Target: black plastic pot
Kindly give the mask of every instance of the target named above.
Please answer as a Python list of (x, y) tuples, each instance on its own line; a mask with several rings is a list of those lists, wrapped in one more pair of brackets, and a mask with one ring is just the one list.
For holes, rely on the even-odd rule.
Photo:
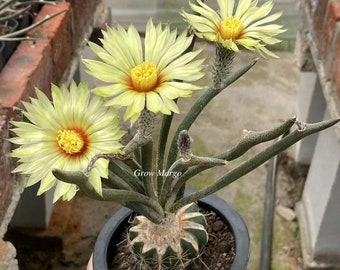
[[(236, 254), (232, 265), (231, 270), (245, 270), (248, 264), (250, 251), (250, 242), (247, 228), (242, 218), (229, 204), (220, 198), (214, 195), (211, 195), (198, 202), (199, 206), (203, 208), (214, 212), (219, 215), (224, 222), (230, 226), (235, 238), (236, 250)], [(113, 255), (117, 245), (120, 241), (121, 233), (128, 228), (130, 219), (133, 212), (127, 208), (122, 208), (113, 215), (105, 225), (99, 235), (95, 244), (93, 256), (93, 270), (109, 270), (113, 259)]]

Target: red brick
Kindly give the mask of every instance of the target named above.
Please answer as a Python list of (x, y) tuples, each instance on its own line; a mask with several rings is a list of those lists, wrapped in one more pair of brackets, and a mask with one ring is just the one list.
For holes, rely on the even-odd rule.
[(45, 5), (39, 13), (39, 14), (34, 21), (39, 21), (48, 16), (64, 10), (65, 12), (50, 20), (46, 22), (39, 27), (30, 32), (30, 35), (39, 38), (46, 39), (50, 39), (53, 55), (52, 54), (54, 69), (54, 74), (53, 75), (54, 81), (59, 81), (71, 60), (72, 52), (73, 48), (72, 37), (70, 11), (70, 4), (65, 2), (59, 4), (55, 6), (51, 5)]
[(73, 22), (73, 36), (74, 46), (78, 46), (83, 40), (84, 33), (88, 31), (89, 31), (90, 26), (94, 24), (94, 20), (93, 15), (95, 11), (96, 13), (97, 8), (102, 2), (102, 0), (93, 0), (89, 1), (79, 0), (67, 0), (71, 5), (71, 10)]
[(340, 3), (339, 1), (335, 1), (331, 3), (331, 9), (337, 21), (340, 21)]
[(35, 86), (48, 93), (50, 88), (50, 83), (52, 81), (52, 52), (50, 44), (47, 40), (41, 40), (34, 43), (30, 42), (21, 42), (18, 48), (2, 71), (0, 78), (0, 103), (6, 108), (10, 108), (14, 106), (18, 106), (19, 100), (28, 100), (28, 97), (33, 95)]
[(38, 21), (59, 11), (65, 10), (65, 12), (46, 22), (30, 32), (29, 35), (38, 39), (35, 42), (27, 41), (21, 43), (16, 51), (0, 74), (0, 103), (7, 108), (18, 105), (21, 99), (25, 100), (34, 93), (35, 86), (49, 94), (51, 82), (58, 83), (67, 69), (74, 53), (80, 46), (84, 39), (85, 34), (93, 24), (95, 20), (94, 15), (99, 16), (94, 13), (98, 10), (98, 6), (102, 4), (102, 0), (93, 0), (89, 1), (77, 0), (70, 0), (67, 2), (62, 2), (55, 5), (45, 5), (39, 13), (35, 21)]
[[(68, 11), (43, 24), (29, 33), (29, 35), (35, 37), (36, 41), (29, 41), (21, 42), (17, 49), (8, 62), (0, 75), (0, 103), (6, 108), (10, 108), (14, 106), (18, 106), (20, 100), (27, 100), (29, 96), (32, 96), (34, 92), (34, 87), (37, 87), (49, 95), (51, 82), (57, 83), (66, 69), (71, 58), (72, 46), (71, 48), (70, 20), (69, 11)], [(60, 3), (56, 6), (48, 5), (44, 6), (36, 19), (37, 21), (42, 19), (47, 15), (53, 14), (61, 10), (68, 10), (70, 3)]]
[(16, 267), (18, 263), (16, 259), (16, 252), (15, 248), (11, 242), (5, 241), (1, 239), (0, 240), (0, 268), (3, 269), (18, 269)]
[(333, 43), (332, 41), (338, 37), (334, 37), (335, 31), (335, 27), (336, 23), (340, 21), (340, 3), (332, 2), (331, 2), (328, 9), (327, 16), (326, 14), (325, 27), (323, 33), (324, 34), (318, 38), (322, 41), (322, 48), (321, 55), (323, 59), (325, 59), (329, 53), (330, 48), (332, 50)]
[[(338, 93), (340, 96), (340, 35), (338, 38), (337, 47), (335, 48), (335, 52), (333, 58), (332, 75), (334, 82), (335, 89)], [(340, 22), (339, 25), (339, 29), (338, 33), (340, 33)]]
[(325, 25), (325, 20), (328, 6), (330, 1), (328, 0), (315, 0), (311, 1), (309, 0), (310, 4), (310, 14), (312, 18), (312, 33), (313, 39), (319, 52), (321, 51)]
[(4, 258), (6, 243), (5, 241), (1, 240), (0, 241), (0, 261)]

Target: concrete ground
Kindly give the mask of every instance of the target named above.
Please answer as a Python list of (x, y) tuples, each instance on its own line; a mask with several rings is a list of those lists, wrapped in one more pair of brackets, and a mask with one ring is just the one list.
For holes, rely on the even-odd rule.
[[(235, 145), (241, 137), (244, 129), (251, 130), (261, 130), (273, 127), (296, 113), (296, 93), (299, 83), (299, 71), (296, 64), (294, 53), (285, 51), (276, 51), (281, 59), (260, 59), (253, 69), (223, 92), (210, 103), (190, 131), (193, 141), (194, 152), (204, 155), (214, 155), (220, 152), (221, 148), (227, 149)], [(60, 255), (41, 263), (51, 266), (45, 269), (66, 270), (84, 269), (93, 248), (96, 237), (102, 227), (119, 205), (108, 202), (95, 202), (80, 195), (70, 202), (58, 202), (55, 207), (50, 226), (45, 232), (40, 232), (34, 235), (46, 239), (61, 239), (62, 244), (59, 248)], [(216, 194), (227, 201), (237, 209), (247, 224), (251, 238), (251, 256), (248, 270), (259, 270), (265, 183), (268, 168), (264, 165)], [(298, 227), (296, 221), (287, 221), (276, 214), (275, 219), (272, 270), (295, 270), (300, 269), (300, 255), (299, 250)], [(204, 173), (189, 183), (191, 188), (200, 188), (212, 182), (231, 168), (261, 150), (264, 146), (257, 146), (242, 157), (224, 167)], [(257, 55), (242, 51), (235, 59), (235, 69), (257, 57)], [(290, 1), (276, 1), (291, 8), (286, 13), (294, 15), (286, 20), (292, 22), (292, 18), (296, 19), (296, 12)], [(179, 105), (183, 114), (198, 94), (197, 92), (193, 99), (180, 100)], [(294, 28), (290, 28), (291, 36), (285, 40), (283, 49), (292, 48), (292, 41), (295, 37)], [(286, 191), (283, 187), (279, 192), (279, 197), (275, 204), (285, 206)], [(291, 176), (284, 171), (280, 171), (278, 181), (289, 183)], [(207, 59), (212, 59), (214, 54), (213, 48), (202, 43), (197, 43), (196, 46), (207, 46)], [(82, 73), (84, 79), (89, 80), (90, 85), (99, 84)], [(209, 84), (209, 76), (202, 81), (203, 85)], [(293, 148), (287, 152), (288, 157), (292, 156)], [(174, 120), (178, 122), (182, 115), (177, 115)], [(117, 11), (112, 7), (113, 16)], [(116, 5), (110, 1), (106, 1), (111, 5)]]

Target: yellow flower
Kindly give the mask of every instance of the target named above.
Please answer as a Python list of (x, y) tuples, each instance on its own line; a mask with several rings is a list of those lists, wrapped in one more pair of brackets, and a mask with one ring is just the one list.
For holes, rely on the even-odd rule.
[(136, 29), (131, 25), (126, 32), (119, 24), (116, 28), (109, 28), (103, 32), (103, 48), (93, 43), (89, 44), (100, 60), (83, 60), (89, 74), (102, 81), (109, 83), (108, 85), (95, 88), (94, 93), (107, 99), (106, 106), (128, 107), (123, 119), (137, 119), (141, 112), (145, 108), (154, 113), (160, 112), (164, 114), (179, 113), (178, 107), (174, 100), (180, 97), (189, 97), (193, 91), (201, 88), (190, 83), (199, 79), (203, 76), (202, 67), (203, 60), (193, 60), (202, 50), (185, 52), (192, 42), (192, 36), (188, 36), (186, 31), (177, 36), (177, 31), (171, 31), (168, 25), (162, 27), (161, 23), (154, 27), (153, 21), (149, 20), (146, 27), (144, 46), (142, 44), (141, 38)]
[(257, 50), (259, 53), (268, 55), (273, 57), (277, 57), (274, 53), (270, 52), (265, 46), (275, 44), (282, 41), (273, 37), (286, 31), (281, 25), (275, 24), (268, 24), (279, 18), (282, 14), (282, 11), (268, 16), (273, 7), (273, 1), (265, 2), (262, 6), (257, 7), (258, 0), (239, 0), (237, 7), (234, 0), (217, 0), (219, 7), (218, 13), (204, 3), (200, 0), (196, 0), (197, 4), (190, 3), (191, 9), (199, 15), (190, 14), (184, 11), (180, 12), (186, 21), (193, 27), (198, 37), (203, 38), (211, 42), (219, 43), (226, 48), (235, 51), (239, 51), (238, 44), (250, 50)]
[[(36, 88), (37, 99), (31, 97), (31, 103), (22, 102), (26, 110), (24, 114), (30, 122), (24, 122), (12, 121), (15, 128), (11, 129), (16, 133), (17, 137), (10, 139), (11, 142), (21, 146), (12, 151), (12, 156), (19, 158), (20, 163), (14, 171), (20, 173), (29, 175), (27, 185), (28, 187), (40, 181), (39, 195), (56, 186), (53, 201), (57, 201), (61, 196), (65, 201), (73, 198), (78, 188), (73, 184), (65, 183), (56, 179), (51, 172), (54, 168), (71, 171), (85, 170), (93, 156), (100, 153), (118, 153), (121, 146), (118, 142), (125, 132), (120, 131), (116, 110), (105, 107), (103, 99), (96, 96), (92, 96), (86, 84), (76, 85), (73, 81), (69, 91), (64, 85), (60, 88), (52, 84), (52, 104), (43, 92)], [(89, 181), (100, 195), (102, 191), (101, 177), (108, 178), (108, 160), (100, 159), (95, 163), (95, 167), (90, 172)]]

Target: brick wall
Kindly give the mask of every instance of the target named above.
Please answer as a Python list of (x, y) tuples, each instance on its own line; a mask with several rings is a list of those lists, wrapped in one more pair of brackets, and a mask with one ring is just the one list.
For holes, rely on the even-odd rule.
[(58, 83), (62, 80), (72, 76), (71, 64), (73, 60), (77, 60), (79, 51), (85, 44), (84, 39), (88, 38), (100, 15), (104, 10), (104, 5), (101, 0), (71, 0), (55, 5), (44, 5), (35, 20), (40, 20), (48, 15), (64, 10), (62, 14), (43, 24), (29, 33), (30, 36), (36, 37), (36, 41), (22, 41), (0, 74), (0, 103), (2, 108), (0, 108), (0, 149), (1, 153), (0, 160), (0, 224), (1, 224), (9, 202), (11, 198), (14, 176), (10, 173), (11, 169), (9, 156), (8, 129), (10, 117), (13, 117), (13, 106), (20, 106), (20, 100), (26, 100), (33, 95), (36, 86), (49, 95), (51, 82)]
[(302, 41), (298, 49), (302, 52), (300, 56), (306, 53), (306, 46), (310, 49), (313, 60), (321, 80), (332, 84), (332, 88), (340, 94), (340, 59), (340, 0), (298, 0), (303, 20), (301, 28)]

